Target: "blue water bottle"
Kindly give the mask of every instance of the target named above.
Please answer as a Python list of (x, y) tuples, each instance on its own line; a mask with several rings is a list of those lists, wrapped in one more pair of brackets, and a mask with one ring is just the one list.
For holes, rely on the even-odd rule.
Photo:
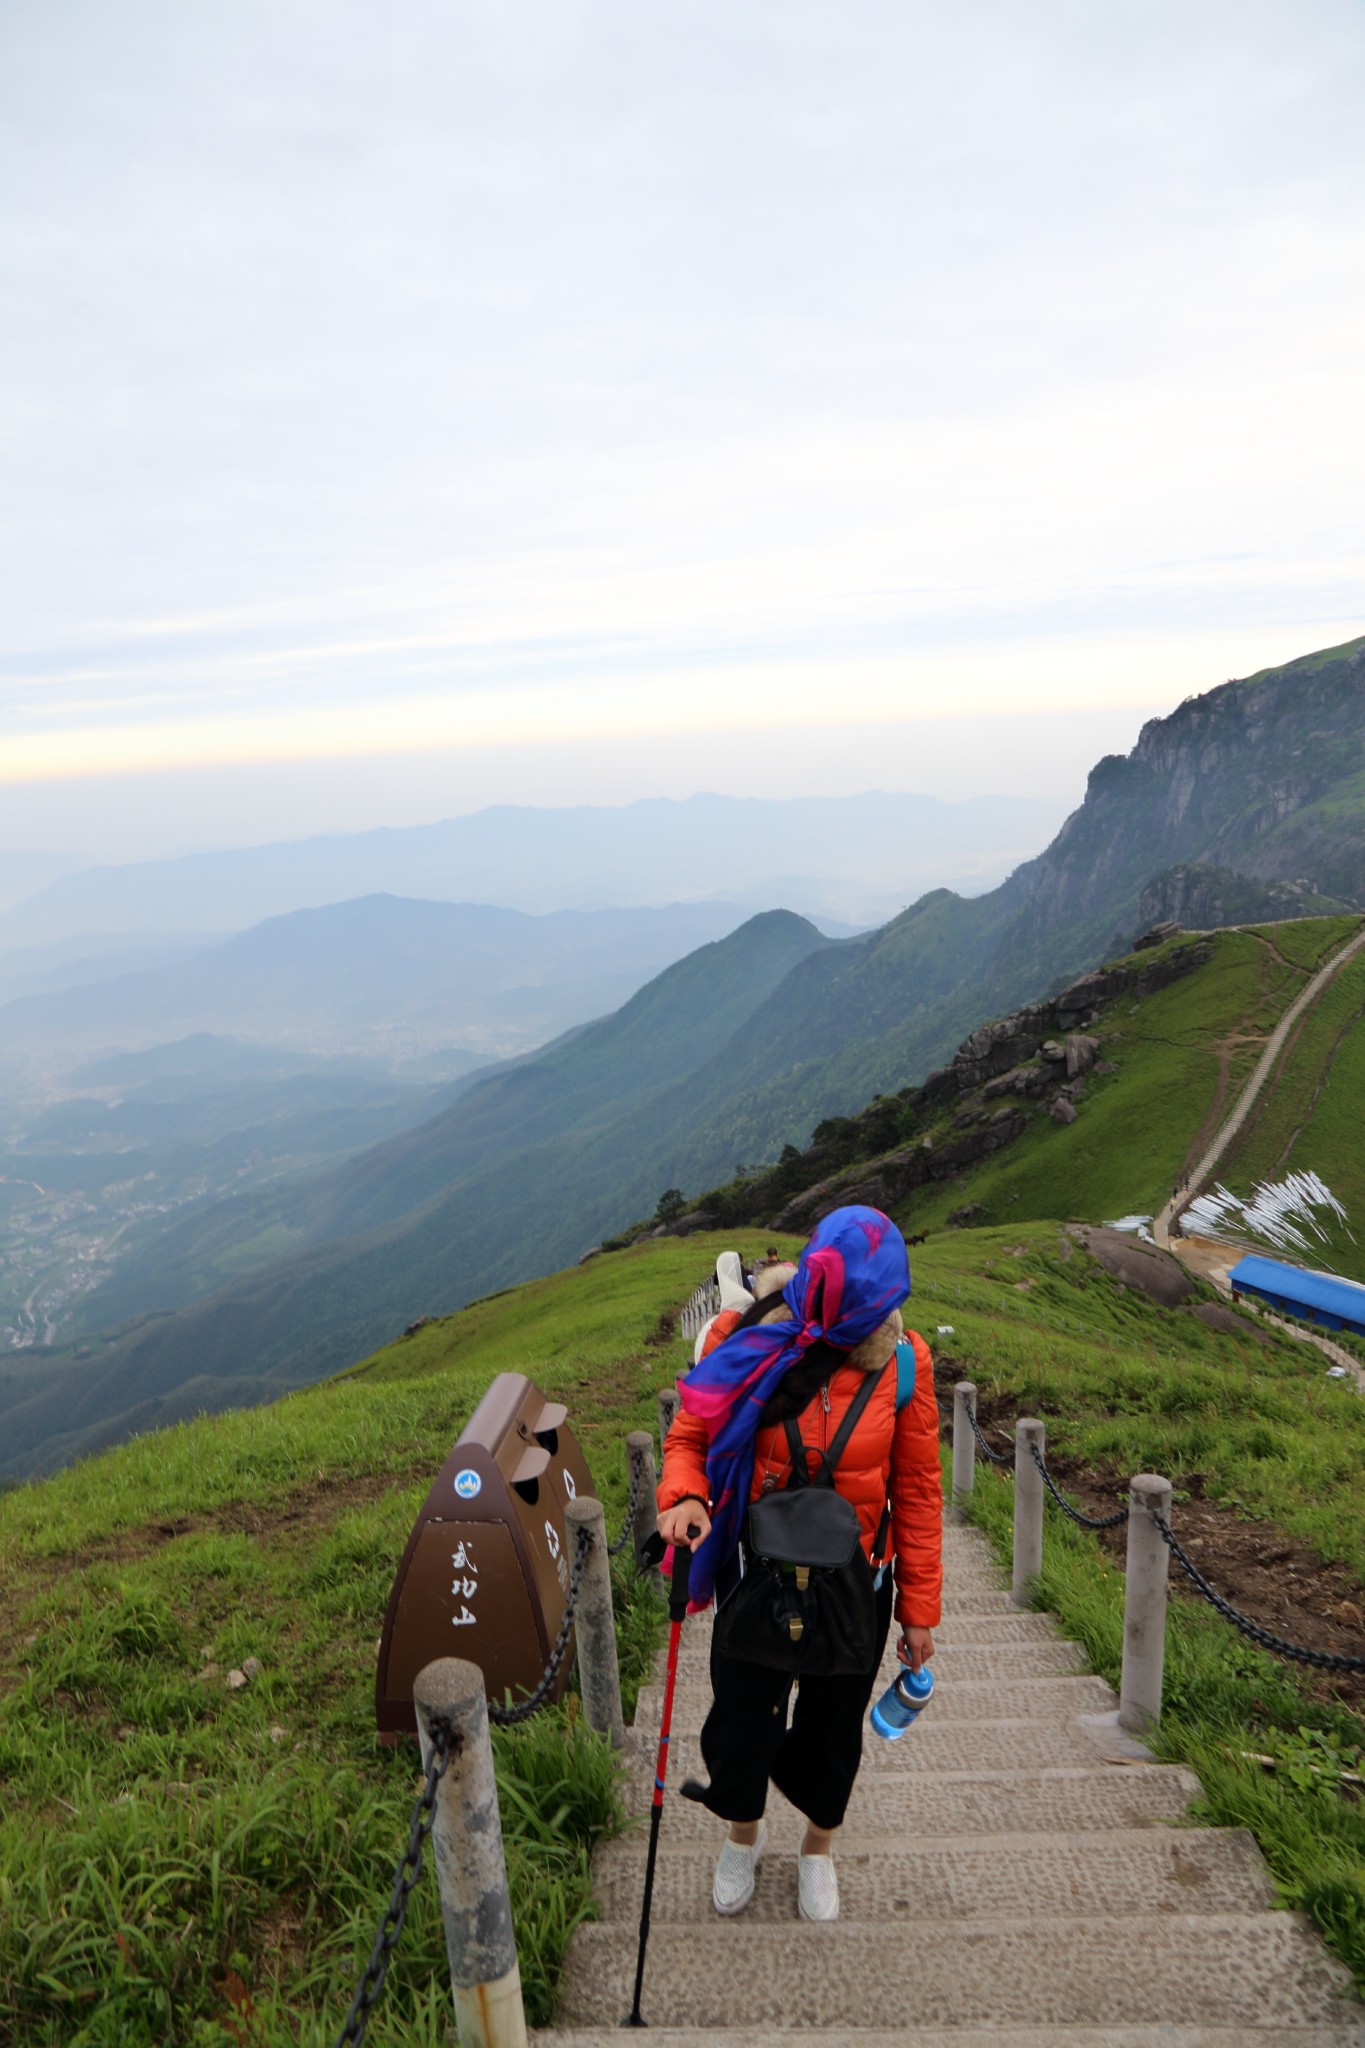
[(897, 1740), (909, 1729), (932, 1697), (934, 1686), (933, 1674), (926, 1663), (916, 1672), (905, 1666), (872, 1708), (870, 1718), (873, 1729), (884, 1739)]

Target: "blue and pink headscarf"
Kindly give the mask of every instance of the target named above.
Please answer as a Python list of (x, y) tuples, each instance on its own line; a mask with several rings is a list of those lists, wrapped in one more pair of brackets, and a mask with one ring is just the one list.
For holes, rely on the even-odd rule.
[(693, 1557), (690, 1578), (690, 1609), (697, 1612), (711, 1601), (717, 1572), (739, 1542), (751, 1490), (755, 1440), (763, 1408), (787, 1372), (817, 1339), (847, 1351), (872, 1334), (912, 1291), (907, 1251), (901, 1232), (886, 1215), (868, 1206), (848, 1206), (832, 1212), (815, 1230), (783, 1295), (795, 1320), (760, 1323), (732, 1334), (678, 1383), (682, 1406), (705, 1423), (708, 1435), (707, 1474), (712, 1503), (710, 1532)]

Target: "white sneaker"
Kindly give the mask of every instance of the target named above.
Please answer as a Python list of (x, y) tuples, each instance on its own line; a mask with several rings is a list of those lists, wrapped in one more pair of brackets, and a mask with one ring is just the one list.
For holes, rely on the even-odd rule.
[(713, 1902), (718, 1915), (732, 1916), (742, 1912), (754, 1895), (756, 1869), (766, 1843), (766, 1822), (760, 1824), (758, 1837), (754, 1845), (744, 1846), (728, 1841), (722, 1850), (716, 1866), (713, 1887)]
[(839, 1918), (839, 1892), (834, 1863), (831, 1855), (798, 1855), (798, 1899), (800, 1916), (805, 1920), (831, 1922)]

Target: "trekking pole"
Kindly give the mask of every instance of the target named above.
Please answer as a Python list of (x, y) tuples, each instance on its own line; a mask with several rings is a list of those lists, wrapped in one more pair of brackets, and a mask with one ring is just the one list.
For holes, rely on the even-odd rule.
[[(669, 1599), (670, 1632), (652, 1806), (632, 2010), (621, 2025), (633, 2027), (645, 2027), (640, 2008), (662, 1808), (682, 1624), (687, 1608), (691, 1553), (688, 1542), (675, 1544)], [(695, 1532), (695, 1526), (687, 1531), (690, 1538)]]

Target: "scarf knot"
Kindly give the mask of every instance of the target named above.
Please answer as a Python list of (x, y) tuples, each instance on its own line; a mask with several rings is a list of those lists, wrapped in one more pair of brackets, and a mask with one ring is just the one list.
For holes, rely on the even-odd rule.
[(847, 1352), (872, 1333), (911, 1292), (908, 1256), (901, 1232), (881, 1211), (855, 1204), (832, 1212), (815, 1230), (783, 1295), (794, 1320), (755, 1324), (732, 1334), (677, 1383), (683, 1407), (704, 1422), (708, 1434), (707, 1477), (712, 1501), (710, 1533), (692, 1558), (689, 1611), (701, 1611), (712, 1599), (717, 1571), (734, 1552), (742, 1533), (752, 1483), (755, 1440), (764, 1406), (788, 1371), (818, 1339)]

